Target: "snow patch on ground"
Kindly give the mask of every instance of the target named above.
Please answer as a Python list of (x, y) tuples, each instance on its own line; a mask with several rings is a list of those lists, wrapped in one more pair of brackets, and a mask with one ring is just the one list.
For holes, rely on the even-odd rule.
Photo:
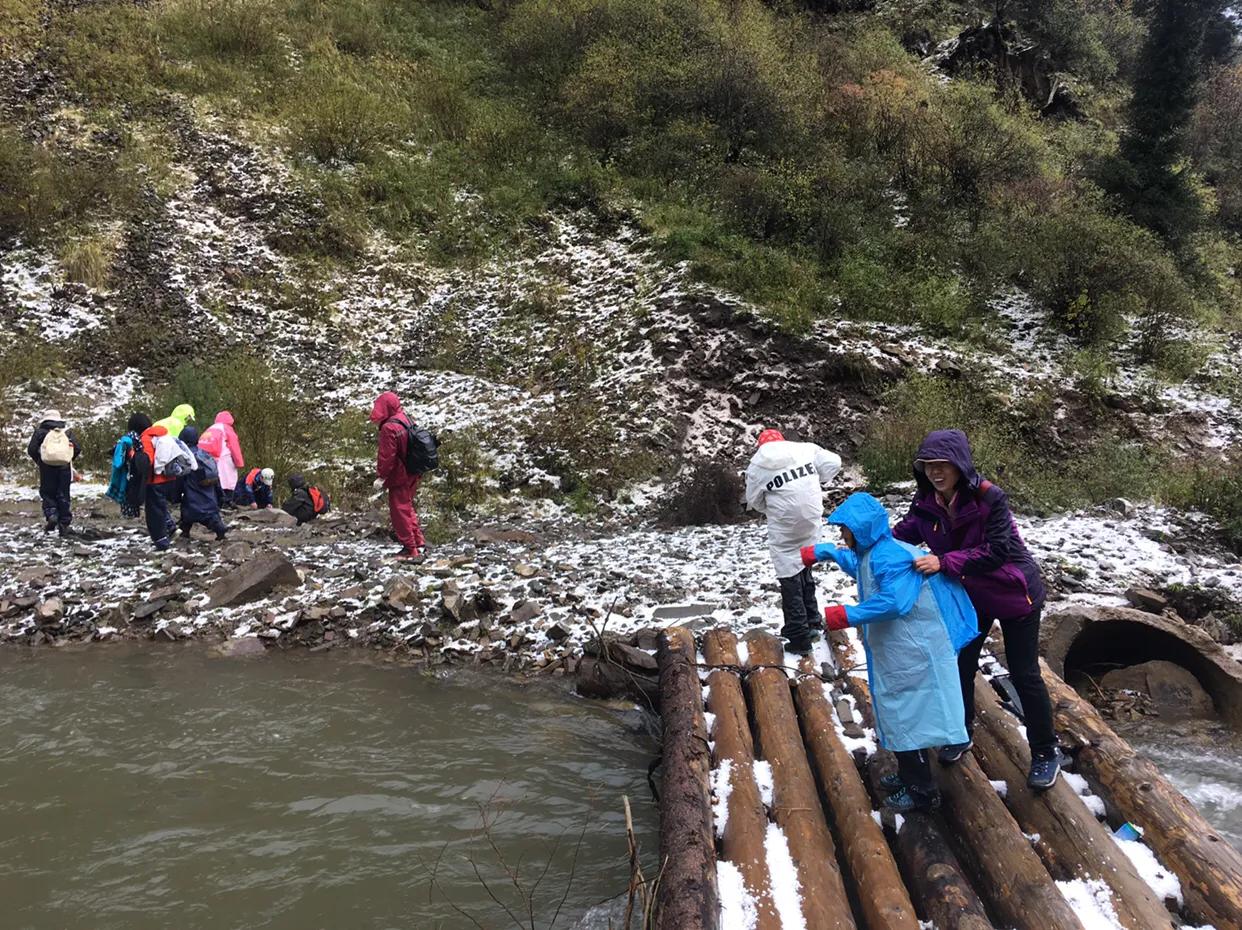
[(724, 758), (710, 774), (710, 781), (713, 800), (712, 807), (715, 829), (717, 837), (723, 837), (728, 822), (728, 804), (732, 788), (732, 760)]
[(1114, 836), (1114, 840), (1158, 898), (1167, 901), (1175, 901), (1178, 908), (1182, 907), (1183, 899), (1181, 886), (1178, 877), (1160, 864), (1153, 850), (1142, 842), (1135, 840), (1124, 840)]

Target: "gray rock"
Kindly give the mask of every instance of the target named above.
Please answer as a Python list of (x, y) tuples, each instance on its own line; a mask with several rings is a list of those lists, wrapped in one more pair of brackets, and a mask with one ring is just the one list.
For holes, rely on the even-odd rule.
[(229, 574), (215, 582), (208, 591), (210, 607), (217, 607), (245, 603), (262, 598), (275, 589), (282, 586), (299, 587), (303, 581), (294, 566), (282, 552), (265, 552), (241, 564)]
[(220, 654), (227, 657), (243, 657), (261, 655), (266, 651), (262, 641), (255, 637), (244, 637), (229, 640), (219, 648)]
[(526, 563), (517, 563), (513, 569), (514, 573), (523, 578), (531, 578), (538, 574), (539, 568)]
[(558, 622), (547, 628), (545, 632), (548, 638), (554, 642), (560, 643), (565, 641), (572, 635), (570, 630)]
[(1128, 602), (1137, 609), (1154, 614), (1162, 614), (1170, 605), (1168, 599), (1157, 592), (1144, 588), (1132, 587), (1126, 591), (1125, 596)]
[(41, 585), (52, 579), (56, 573), (55, 569), (50, 566), (36, 566), (34, 567), (25, 569), (18, 573), (16, 577), (16, 581), (23, 584)]
[(58, 624), (64, 617), (64, 606), (61, 599), (53, 597), (38, 603), (35, 609), (35, 619), (40, 626)]
[(1105, 506), (1125, 518), (1129, 518), (1135, 515), (1137, 509), (1135, 504), (1127, 499), (1118, 497), (1109, 501)]
[(223, 560), (233, 563), (239, 563), (244, 562), (252, 557), (253, 550), (249, 543), (240, 540), (236, 540), (225, 543), (221, 548), (220, 554)]
[(136, 621), (142, 621), (148, 619), (156, 614), (165, 607), (168, 603), (167, 599), (162, 599), (149, 600), (137, 606), (132, 613), (132, 619)]
[(530, 621), (541, 615), (542, 611), (541, 607), (535, 602), (526, 600), (516, 603), (510, 614), (510, 621), (514, 623), (525, 623)]
[(383, 594), (385, 602), (391, 607), (398, 609), (404, 609), (417, 603), (421, 600), (420, 590), (414, 578), (402, 575), (394, 575), (385, 584)]
[(478, 618), (478, 614), (473, 602), (469, 601), (460, 592), (452, 592), (443, 595), (442, 604), (445, 613), (453, 619), (457, 624), (472, 622)]
[(1155, 708), (1167, 719), (1210, 717), (1214, 714), (1214, 704), (1211, 697), (1191, 672), (1176, 664), (1161, 660), (1155, 660), (1108, 672), (1099, 681), (1104, 688), (1135, 691), (1149, 695)]

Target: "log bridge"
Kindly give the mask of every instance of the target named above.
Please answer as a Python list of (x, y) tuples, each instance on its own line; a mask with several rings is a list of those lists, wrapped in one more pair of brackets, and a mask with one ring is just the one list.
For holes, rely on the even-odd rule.
[[(921, 930), (1092, 930), (1107, 925), (1125, 930), (1171, 930), (1184, 926), (1242, 930), (1242, 855), (1225, 841), (1178, 791), (1110, 729), (1093, 707), (1044, 666), (1061, 738), (1094, 794), (1103, 800), (1107, 818), (1102, 822), (1065, 778), (1041, 795), (1024, 785), (1030, 755), (1018, 724), (986, 679), (978, 677), (975, 749), (960, 762), (936, 771), (944, 802), (938, 815), (881, 816), (881, 778), (896, 767), (892, 755), (870, 744), (871, 702), (860, 656), (845, 634), (834, 634), (828, 646), (834, 663), (792, 662), (776, 637), (753, 630), (741, 641), (725, 628), (705, 632), (698, 643), (685, 627), (663, 631), (657, 655), (663, 733), (660, 870), (655, 921), (657, 930), (721, 930), (722, 885), (745, 890), (747, 916), (739, 924), (759, 930)], [(1140, 827), (1157, 864), (1180, 880), (1181, 899), (1162, 900), (1111, 832), (1125, 821)]]

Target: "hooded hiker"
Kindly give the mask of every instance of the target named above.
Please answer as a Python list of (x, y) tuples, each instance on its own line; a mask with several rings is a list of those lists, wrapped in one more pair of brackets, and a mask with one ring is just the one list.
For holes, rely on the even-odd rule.
[(195, 410), (190, 404), (180, 404), (174, 408), (169, 416), (158, 421), (153, 425), (160, 426), (166, 429), (169, 435), (175, 439), (179, 437), (186, 424), (195, 420)]
[(426, 543), (413, 502), (424, 472), (435, 467), (437, 463), (435, 439), (426, 430), (418, 428), (404, 411), (397, 395), (390, 391), (382, 394), (375, 400), (370, 417), (371, 422), (378, 424), (377, 471), (376, 487), (387, 488), (392, 528), (403, 547), (396, 557), (405, 561), (421, 561), (425, 558)]
[(294, 473), (289, 476), (288, 481), (291, 493), (282, 505), (282, 509), (296, 518), (299, 525), (315, 520), (330, 509), (329, 496), (316, 486), (308, 484), (302, 474)]
[(106, 496), (119, 504), (122, 516), (129, 518), (138, 516), (141, 505), (140, 499), (131, 502), (128, 492), (129, 479), (133, 457), (140, 444), (141, 434), (153, 424), (145, 413), (135, 412), (128, 420), (126, 434), (119, 439), (114, 448), (110, 481)]
[(246, 506), (252, 509), (267, 509), (273, 506), (274, 469), (269, 468), (253, 468), (247, 474), (245, 478), (237, 484), (234, 494), (234, 504), (241, 506)]
[(786, 441), (780, 432), (770, 429), (759, 433), (758, 447), (747, 469), (746, 503), (751, 509), (766, 514), (769, 548), (781, 592), (784, 623), (781, 634), (794, 652), (804, 653), (810, 650), (819, 615), (812, 572), (801, 561), (799, 550), (818, 541), (823, 517), (822, 486), (828, 484), (841, 469), (841, 458), (815, 444)]
[(1000, 620), (1011, 680), (1021, 701), (1033, 761), (1027, 783), (1034, 789), (1049, 789), (1059, 776), (1059, 761), (1051, 705), (1038, 665), (1039, 628), (1046, 593), (1039, 568), (1020, 535), (1003, 491), (977, 474), (967, 435), (958, 429), (931, 432), (922, 442), (913, 467), (918, 490), (908, 512), (892, 531), (897, 540), (926, 545), (932, 552), (916, 561), (917, 569), (927, 575), (941, 573), (963, 584), (979, 616), (979, 636), (959, 654), (960, 680), (965, 710), (966, 740), (940, 750), (940, 762), (953, 763), (970, 749), (974, 714), (974, 681), (984, 640), (994, 621)]
[(213, 424), (202, 433), (199, 440), (199, 447), (209, 453), (215, 460), (219, 481), (221, 504), (224, 509), (231, 509), (235, 508), (234, 497), (239, 478), (239, 472), (246, 467), (238, 436), (234, 428), (234, 418), (230, 411), (221, 411), (217, 415)]
[(45, 412), (28, 445), (28, 454), (39, 468), (39, 493), (47, 532), (56, 529), (61, 536), (68, 534), (72, 518), (70, 503), (70, 489), (74, 476), (72, 463), (80, 453), (80, 446), (57, 410), (51, 408)]
[(217, 540), (224, 540), (227, 530), (221, 518), (217, 493), (218, 479), (214, 458), (199, 446), (199, 435), (196, 427), (188, 426), (182, 431), (180, 439), (193, 453), (198, 467), (179, 477), (177, 494), (181, 503), (180, 530), (187, 540), (192, 526), (197, 523), (215, 533)]
[(178, 480), (181, 476), (198, 468), (198, 462), (187, 446), (172, 436), (166, 427), (157, 423), (142, 432), (132, 458), (127, 494), (132, 507), (140, 501), (145, 511), (146, 525), (155, 548), (162, 551), (168, 549), (177, 527), (170, 513), (170, 506), (177, 498)]
[(975, 637), (975, 610), (961, 585), (943, 576), (923, 577), (915, 567), (915, 560), (925, 553), (892, 537), (886, 511), (876, 498), (861, 492), (853, 494), (828, 517), (828, 523), (842, 528), (846, 548), (822, 544), (804, 548), (800, 558), (807, 565), (831, 559), (858, 582), (858, 605), (828, 607), (823, 614), (829, 631), (858, 627), (866, 652), (869, 683), (874, 704), (877, 735), (882, 746), (896, 753), (899, 775), (882, 783), (894, 793), (886, 803), (899, 812), (936, 809), (940, 798), (931, 770), (928, 748), (963, 742), (966, 736), (962, 698), (957, 672), (956, 651)]

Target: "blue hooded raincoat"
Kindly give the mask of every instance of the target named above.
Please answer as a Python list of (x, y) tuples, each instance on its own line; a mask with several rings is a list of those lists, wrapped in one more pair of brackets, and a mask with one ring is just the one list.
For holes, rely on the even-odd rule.
[(925, 578), (914, 569), (913, 558), (926, 553), (892, 538), (885, 509), (873, 496), (855, 492), (827, 518), (828, 524), (847, 527), (855, 536), (857, 551), (823, 545), (816, 547), (816, 557), (832, 559), (859, 583), (859, 604), (845, 607), (849, 625), (859, 627), (865, 648), (879, 740), (884, 749), (906, 751), (967, 742), (963, 703), (956, 658), (958, 650), (977, 635), (976, 613), (962, 585), (939, 574)]

